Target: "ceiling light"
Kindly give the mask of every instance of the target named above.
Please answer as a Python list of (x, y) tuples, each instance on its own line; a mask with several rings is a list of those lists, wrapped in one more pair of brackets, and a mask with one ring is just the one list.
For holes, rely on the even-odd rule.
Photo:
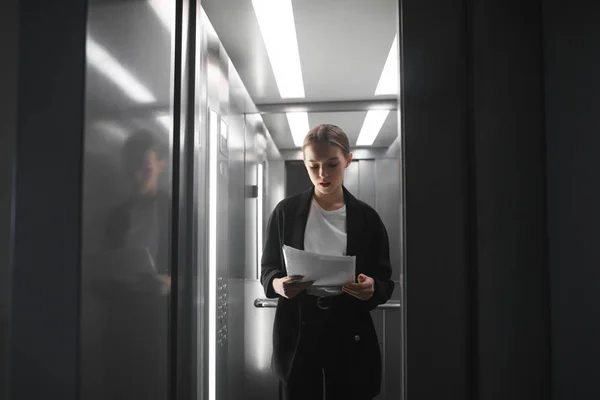
[(287, 112), (286, 115), (288, 122), (292, 135), (294, 143), (296, 147), (301, 147), (303, 143), (305, 137), (309, 130), (309, 126), (308, 115), (306, 112)]
[(377, 87), (375, 91), (375, 95), (398, 95), (398, 78), (399, 74), (398, 67), (398, 54), (397, 41), (398, 35), (396, 34), (380, 77)]
[(357, 146), (372, 146), (389, 114), (390, 110), (371, 110), (368, 111), (364, 121), (356, 143)]
[(96, 68), (107, 77), (113, 81), (117, 85), (133, 100), (142, 103), (149, 103), (157, 101), (146, 87), (145, 87), (132, 75), (124, 68), (120, 65), (118, 61), (92, 39), (88, 36), (86, 47), (87, 60)]
[(289, 98), (304, 98), (305, 95), (293, 12), (291, 0), (252, 0), (254, 9), (273, 71), (278, 88), (282, 99)]

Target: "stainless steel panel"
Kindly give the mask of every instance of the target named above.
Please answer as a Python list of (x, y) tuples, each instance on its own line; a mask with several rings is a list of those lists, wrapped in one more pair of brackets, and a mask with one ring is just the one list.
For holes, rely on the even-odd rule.
[(229, 205), (228, 209), (229, 237), (229, 279), (241, 279), (245, 278), (246, 270), (245, 244), (246, 238), (245, 202), (246, 198), (245, 183), (245, 125), (244, 116), (234, 108), (230, 108), (230, 114), (223, 117), (228, 126), (229, 160), (229, 188), (228, 197)]
[[(375, 173), (376, 209), (382, 219), (387, 230), (390, 244), (390, 258), (392, 266), (392, 279), (396, 282), (400, 281), (401, 255), (400, 234), (400, 211), (402, 206), (400, 192), (400, 159), (375, 159)], [(402, 334), (401, 313), (393, 313), (386, 310), (383, 314), (383, 325), (382, 329), (384, 344), (384, 380), (385, 384), (380, 395), (382, 399), (392, 399), (399, 398), (401, 391), (402, 352), (401, 341)], [(401, 285), (396, 284), (392, 299), (401, 299)]]
[[(257, 218), (258, 212), (257, 207), (258, 203), (257, 198), (245, 197), (245, 219), (246, 223), (245, 230), (245, 263), (246, 267), (245, 274), (246, 278), (258, 279), (257, 224)], [(245, 158), (244, 163), (245, 183), (247, 187), (257, 185), (258, 173), (257, 163), (258, 157), (256, 146), (257, 138), (256, 127), (259, 122), (259, 118), (258, 114), (246, 115), (245, 134)]]
[(376, 194), (377, 196), (375, 185), (377, 178), (375, 174), (375, 160), (360, 160), (359, 165), (359, 186), (358, 195), (360, 199), (368, 204), (375, 209), (376, 206)]
[(214, 137), (209, 128), (209, 141), (208, 145), (212, 154), (216, 153), (216, 159), (209, 159), (212, 168), (217, 168), (216, 197), (216, 232), (210, 232), (209, 235), (216, 235), (217, 255), (215, 277), (217, 281), (208, 283), (217, 287), (216, 310), (215, 332), (210, 333), (216, 335), (215, 364), (209, 367), (215, 369), (215, 390), (217, 399), (228, 399), (229, 374), (228, 355), (229, 329), (228, 325), (229, 305), (229, 288), (230, 264), (229, 209), (229, 185), (230, 177), (229, 150), (222, 151), (221, 144), (221, 136), (229, 136), (229, 127), (223, 118), (230, 112), (229, 108), (228, 61), (225, 53), (216, 36), (209, 34), (207, 38), (207, 60), (208, 64), (207, 73), (207, 99), (209, 107), (209, 126), (216, 124), (217, 133)]
[(227, 397), (220, 396), (219, 399), (237, 399), (244, 398), (244, 387), (243, 383), (244, 369), (244, 338), (245, 334), (244, 319), (244, 283), (246, 275), (246, 210), (245, 153), (246, 125), (245, 117), (236, 105), (236, 97), (233, 93), (230, 97), (229, 114), (224, 117), (228, 124), (229, 132), (228, 136), (229, 150), (229, 186), (227, 212), (223, 217), (228, 222), (229, 230), (228, 241), (225, 246), (229, 255), (228, 264), (228, 313), (227, 317), (228, 347), (227, 353), (228, 372), (227, 380), (228, 384)]
[(265, 295), (262, 286), (259, 281), (249, 280), (246, 282), (245, 299), (245, 310), (244, 323), (246, 328), (244, 346), (245, 366), (245, 383), (246, 395), (243, 399), (270, 400), (278, 400), (278, 379), (271, 371), (272, 339), (273, 325), (275, 314), (275, 309), (260, 309), (254, 307), (254, 300)]
[(281, 160), (269, 160), (267, 163), (266, 186), (265, 213), (264, 220), (265, 226), (269, 216), (279, 202), (285, 198), (285, 161)]
[(160, 9), (154, 8), (149, 1), (90, 3), (88, 11), (86, 91), (85, 96), (86, 117), (85, 136), (82, 249), (81, 336), (81, 398), (87, 400), (146, 398), (160, 400), (167, 398), (169, 366), (168, 356), (170, 277), (170, 228), (172, 113), (173, 52), (171, 36), (175, 14), (175, 1)]
[(390, 245), (390, 255), (393, 271), (392, 279), (395, 281), (400, 281), (400, 271), (402, 256), (400, 242), (400, 212), (402, 208), (402, 203), (400, 195), (400, 163), (398, 159), (377, 159), (375, 163), (376, 189), (376, 209), (383, 221), (388, 233)]
[(359, 190), (359, 162), (361, 161), (356, 160), (351, 163), (348, 167), (345, 172), (344, 179), (344, 185), (354, 196), (358, 196)]

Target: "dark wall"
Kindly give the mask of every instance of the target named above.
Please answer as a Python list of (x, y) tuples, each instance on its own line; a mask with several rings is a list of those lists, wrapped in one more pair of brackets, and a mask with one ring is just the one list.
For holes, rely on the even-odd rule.
[(403, 108), (402, 113), (404, 128), (406, 219), (406, 301), (406, 375), (408, 400), (449, 399), (463, 400), (470, 398), (470, 342), (469, 273), (471, 266), (469, 248), (470, 202), (467, 102), (467, 72), (465, 16), (463, 2), (459, 0), (402, 0)]
[(469, 58), (470, 116), (472, 123), (472, 156), (474, 163), (473, 177), (476, 219), (472, 234), (472, 244), (476, 257), (474, 273), (477, 293), (473, 303), (476, 353), (476, 391), (478, 399), (548, 399), (550, 394), (549, 292), (546, 249), (545, 166), (542, 59), (541, 10), (539, 2), (514, 0), (507, 1), (475, 0), (468, 3), (470, 42)]
[(546, 0), (544, 4), (544, 48), (548, 183), (548, 201), (552, 310), (553, 392), (555, 400), (585, 399), (600, 398), (600, 344), (600, 255), (598, 243), (600, 239), (600, 192), (598, 188), (600, 137), (600, 122), (598, 118), (600, 106), (600, 26), (600, 3), (580, 0), (566, 1)]
[(541, 10), (537, 2), (482, 0), (465, 1), (403, 0), (402, 7), (404, 96), (403, 101), (406, 189), (406, 320), (407, 391), (409, 400), (438, 398), (451, 399), (548, 399), (550, 394), (549, 300), (546, 237), (544, 117), (543, 104)]
[(69, 400), (77, 398), (79, 327), (78, 315), (81, 214), (80, 208), (82, 189), (81, 183), (85, 57), (85, 3), (78, 0), (60, 0), (51, 2), (37, 1), (19, 2), (19, 59), (18, 98), (15, 194), (14, 269), (11, 338), (11, 400), (44, 398)]
[(17, 20), (18, 12), (16, 0), (5, 0), (0, 3), (0, 48), (3, 52), (3, 56), (0, 62), (0, 112), (0, 398), (8, 399), (8, 375), (10, 303), (12, 282), (11, 250), (12, 246), (12, 191), (13, 187), (16, 128), (16, 112), (17, 70), (18, 27)]

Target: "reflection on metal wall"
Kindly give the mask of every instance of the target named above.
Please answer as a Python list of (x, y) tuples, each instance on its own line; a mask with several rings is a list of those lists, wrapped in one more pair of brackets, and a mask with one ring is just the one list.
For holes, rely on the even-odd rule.
[(170, 210), (171, 132), (172, 110), (170, 90), (173, 79), (171, 33), (174, 25), (175, 3), (166, 3), (158, 9), (156, 1), (140, 2), (96, 2), (90, 4), (88, 15), (87, 49), (86, 110), (82, 248), (81, 335), (81, 398), (85, 400), (124, 399), (166, 399), (168, 387), (168, 308), (170, 292)]

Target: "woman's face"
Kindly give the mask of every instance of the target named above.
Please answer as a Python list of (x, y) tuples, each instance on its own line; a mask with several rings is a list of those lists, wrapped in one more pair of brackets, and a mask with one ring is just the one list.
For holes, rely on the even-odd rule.
[(333, 193), (340, 189), (344, 176), (344, 172), (351, 162), (352, 158), (352, 153), (346, 159), (341, 148), (329, 142), (324, 142), (306, 146), (304, 150), (304, 162), (311, 180), (318, 192), (325, 195)]

